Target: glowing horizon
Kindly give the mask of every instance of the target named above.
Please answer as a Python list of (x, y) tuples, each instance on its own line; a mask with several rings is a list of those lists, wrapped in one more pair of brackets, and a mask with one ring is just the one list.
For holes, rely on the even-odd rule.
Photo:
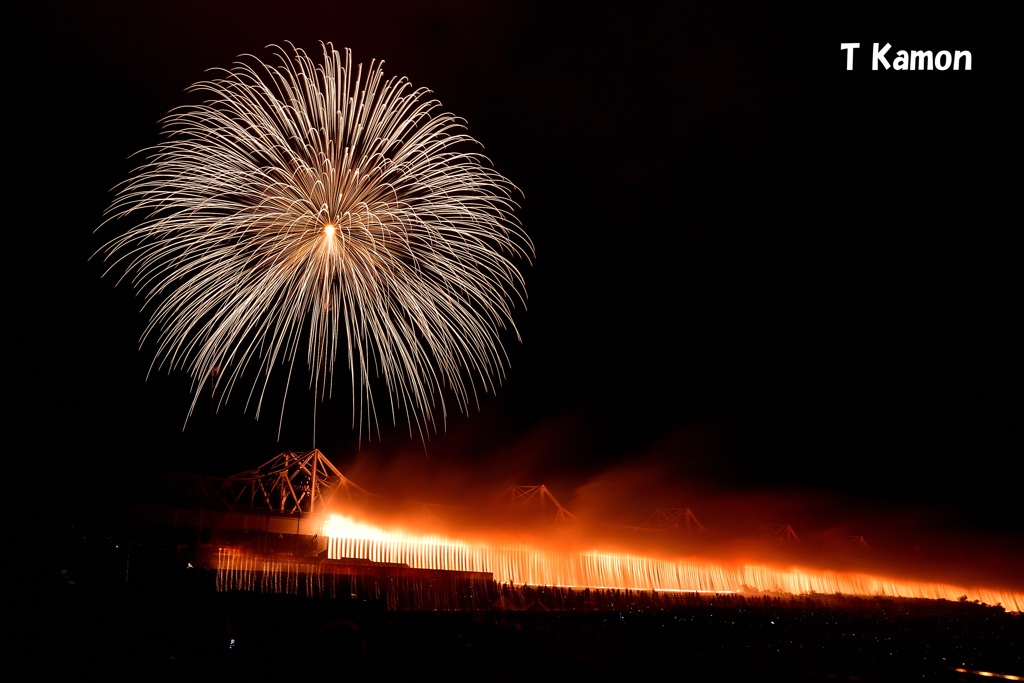
[(549, 550), (536, 541), (524, 541), (495, 536), (495, 541), (479, 540), (470, 541), (438, 534), (389, 529), (335, 514), (327, 519), (324, 534), (328, 540), (328, 560), (357, 559), (386, 563), (398, 563), (422, 569), (491, 573), (496, 582), (542, 586), (672, 592), (696, 592), (765, 594), (780, 593), (796, 595), (834, 594), (956, 600), (965, 595), (968, 600), (1003, 606), (1009, 612), (1024, 612), (1024, 592), (980, 586), (966, 586), (938, 581), (918, 581), (863, 572), (829, 570), (798, 566), (781, 567), (745, 561), (722, 562), (693, 557), (660, 557), (610, 549), (591, 544)]

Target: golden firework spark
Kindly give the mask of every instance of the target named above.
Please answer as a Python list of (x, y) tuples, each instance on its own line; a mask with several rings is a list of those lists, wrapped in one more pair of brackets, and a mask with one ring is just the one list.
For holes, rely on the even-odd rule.
[(534, 247), (514, 215), (516, 187), (493, 169), (459, 118), (440, 109), (440, 103), (402, 78), (385, 79), (380, 63), (353, 66), (351, 51), (340, 52), (325, 42), (320, 63), (298, 48), (272, 46), (274, 65), (249, 55), (189, 88), (207, 99), (172, 110), (163, 120), (162, 141), (146, 152), (146, 159), (117, 190), (104, 224), (131, 217), (134, 224), (99, 250), (132, 283), (152, 313), (142, 339), (156, 339), (153, 369), (188, 372), (193, 381), (192, 415), (201, 387), (212, 380), (218, 406), (242, 390), (259, 418), (274, 367), (284, 367), (289, 385), (302, 355), (318, 398), (331, 393), (336, 360), (342, 352), (351, 378), (353, 425), (375, 427), (385, 401), (393, 418), (402, 415), (424, 436), (447, 417), (447, 400), (463, 412), (502, 381), (508, 361), (501, 339), (509, 330), (519, 339), (511, 314), (525, 299), (525, 285), (516, 261), (530, 262)]

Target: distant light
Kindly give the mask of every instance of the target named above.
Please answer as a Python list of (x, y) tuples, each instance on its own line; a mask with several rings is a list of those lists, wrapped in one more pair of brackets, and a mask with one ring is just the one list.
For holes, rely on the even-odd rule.
[(1024, 680), (1024, 677), (1011, 674), (1003, 674), (999, 673), (967, 669), (967, 668), (958, 667), (952, 670), (958, 673), (962, 673), (971, 674), (982, 677), (989, 677), (1003, 679), (1013, 681), (1017, 681)]

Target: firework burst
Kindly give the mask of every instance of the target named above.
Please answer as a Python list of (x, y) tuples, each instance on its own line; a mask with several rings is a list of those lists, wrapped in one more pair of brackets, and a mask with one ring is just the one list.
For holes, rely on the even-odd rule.
[(342, 355), (350, 377), (354, 426), (373, 428), (385, 403), (393, 420), (402, 415), (424, 436), (445, 420), (451, 401), (464, 413), (503, 380), (508, 361), (501, 338), (510, 332), (518, 339), (511, 313), (525, 301), (525, 286), (516, 261), (530, 262), (534, 247), (514, 215), (516, 187), (491, 167), (460, 119), (439, 109), (440, 103), (402, 78), (385, 79), (379, 62), (353, 66), (351, 53), (324, 43), (321, 63), (294, 46), (272, 48), (276, 61), (271, 65), (249, 55), (191, 87), (205, 101), (173, 110), (162, 121), (162, 141), (146, 152), (146, 160), (118, 188), (103, 225), (132, 217), (132, 226), (100, 248), (105, 260), (131, 282), (151, 314), (141, 339), (156, 341), (152, 370), (188, 372), (194, 385), (190, 416), (203, 387), (211, 383), (218, 406), (240, 391), (258, 416), (268, 399), (268, 382), (277, 367), (290, 385), (301, 363), (309, 370), (309, 383), (319, 400), (331, 394), (336, 363)]

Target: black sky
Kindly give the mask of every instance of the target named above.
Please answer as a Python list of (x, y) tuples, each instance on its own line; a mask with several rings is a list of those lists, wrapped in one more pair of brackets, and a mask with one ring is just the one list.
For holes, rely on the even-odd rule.
[[(386, 72), (431, 89), (447, 109), (463, 117), (497, 169), (523, 189), (521, 220), (537, 246), (536, 262), (525, 269), (530, 304), (519, 314), (523, 344), (510, 343), (511, 366), (503, 389), (469, 416), (451, 416), (447, 430), (424, 446), (398, 428), (359, 449), (343, 399), (319, 409), (316, 445), (343, 468), (376, 456), (384, 470), (413, 456), (438, 480), (458, 469), (561, 482), (567, 501), (603, 472), (659, 463), (649, 482), (682, 481), (682, 488), (794, 501), (811, 494), (865, 508), (915, 510), (938, 531), (996, 533), (1019, 547), (1024, 536), (1019, 508), (1022, 412), (1019, 67), (1006, 16), (957, 3), (893, 4), (876, 13), (859, 3), (803, 13), (760, 2), (601, 3), (582, 15), (552, 2), (486, 3), (146, 3), (42, 0), (14, 22), (16, 52), (8, 58), (9, 173), (11, 334), (15, 408), (8, 414), (19, 457), (46, 467), (64, 485), (87, 487), (88, 475), (142, 467), (226, 475), (258, 465), (282, 451), (312, 448), (310, 407), (289, 402), (281, 441), (273, 411), (258, 422), (235, 401), (216, 414), (206, 405), (182, 431), (190, 400), (187, 377), (145, 377), (152, 350), (136, 348), (145, 321), (128, 286), (117, 287), (88, 256), (114, 233), (94, 234), (115, 185), (134, 167), (129, 155), (158, 141), (158, 118), (187, 99), (184, 88), (243, 53), (266, 54), (266, 45), (291, 41), (314, 52), (320, 39), (353, 49), (355, 60), (384, 59)], [(971, 50), (972, 72), (872, 72), (869, 59), (875, 40), (898, 49)], [(841, 42), (861, 42), (854, 71), (846, 71)]]

